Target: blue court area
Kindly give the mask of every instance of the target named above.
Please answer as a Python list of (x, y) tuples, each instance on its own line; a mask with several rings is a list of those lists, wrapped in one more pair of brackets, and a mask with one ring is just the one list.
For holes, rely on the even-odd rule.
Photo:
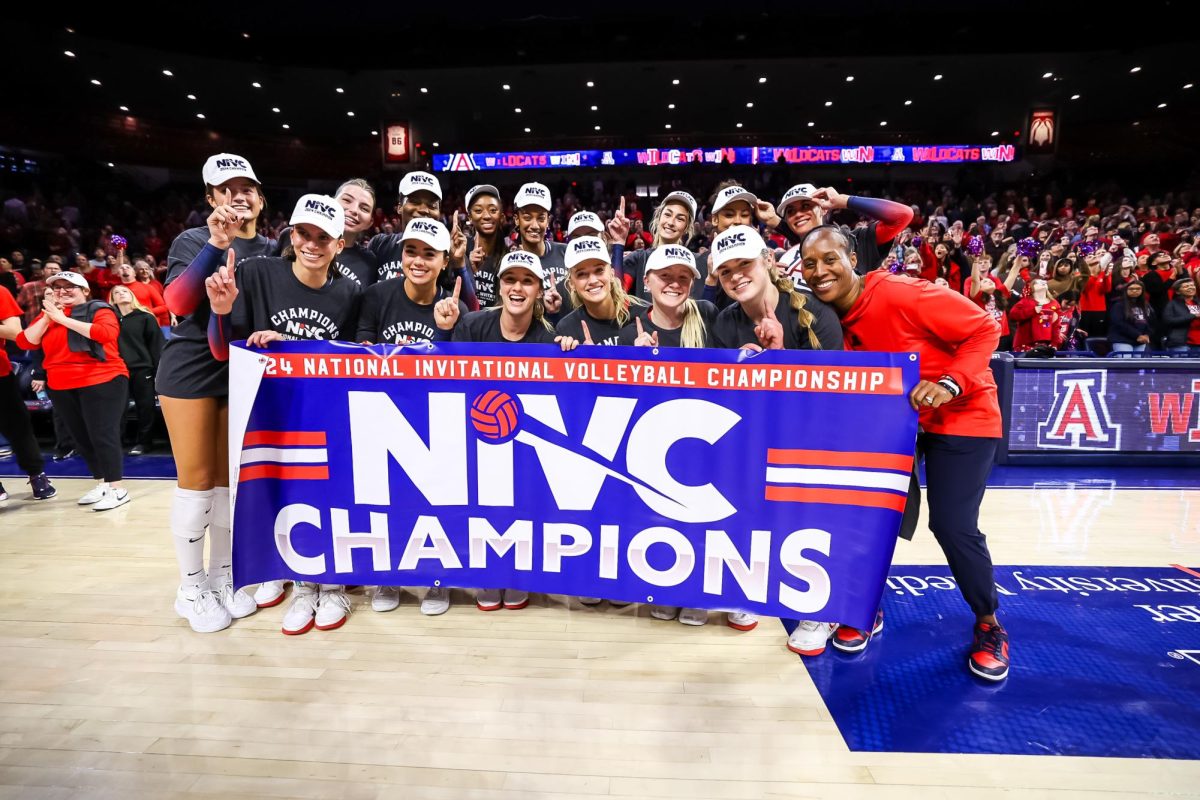
[(944, 567), (893, 567), (884, 597), (885, 629), (864, 652), (851, 657), (833, 650), (804, 662), (851, 751), (970, 753), (1200, 759), (1200, 571), (1177, 568), (998, 567), (996, 573), (1001, 595), (1000, 617), (1011, 636), (1012, 671), (1006, 681), (993, 685), (969, 675), (965, 663), (973, 619)]

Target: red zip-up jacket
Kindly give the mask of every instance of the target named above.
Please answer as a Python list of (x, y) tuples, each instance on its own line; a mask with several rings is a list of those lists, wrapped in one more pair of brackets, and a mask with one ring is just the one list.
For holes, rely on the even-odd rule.
[(1107, 271), (1099, 276), (1093, 276), (1084, 286), (1080, 294), (1079, 307), (1082, 312), (1105, 312), (1107, 308), (1107, 296), (1112, 290), (1112, 273)]
[(1003, 432), (996, 385), (989, 367), (991, 356), (999, 342), (999, 327), (989, 314), (963, 295), (920, 279), (873, 270), (865, 276), (862, 294), (842, 321), (846, 350), (893, 352), (917, 352), (920, 357), (920, 378), (933, 382), (947, 374), (962, 388), (960, 396), (936, 409), (921, 408), (918, 415), (921, 428), (928, 433), (991, 438), (1000, 438)]
[[(42, 349), (44, 354), (43, 366), (49, 388), (56, 390), (76, 389), (105, 383), (120, 375), (129, 376), (128, 368), (119, 355), (118, 344), (120, 326), (115, 314), (110, 309), (98, 309), (92, 321), (91, 338), (102, 345), (106, 357), (106, 361), (100, 361), (87, 353), (70, 350), (67, 337), (68, 328), (51, 320), (39, 345), (30, 344), (23, 329), (15, 340), (18, 347), (25, 350)], [(70, 306), (64, 306), (62, 311), (70, 317)], [(44, 313), (38, 315), (34, 322), (43, 317)]]

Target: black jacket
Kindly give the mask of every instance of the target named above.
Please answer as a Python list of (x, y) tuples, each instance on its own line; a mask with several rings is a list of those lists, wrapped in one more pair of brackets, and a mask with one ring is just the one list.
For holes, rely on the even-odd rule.
[(1191, 312), (1185, 301), (1180, 297), (1176, 297), (1167, 303), (1163, 310), (1162, 322), (1166, 337), (1166, 348), (1186, 346), (1190, 327), (1196, 318)]
[(135, 309), (122, 317), (119, 310), (114, 309), (117, 313), (121, 329), (118, 344), (120, 355), (130, 370), (139, 369), (156, 370), (158, 365), (164, 342), (164, 336), (153, 314)]

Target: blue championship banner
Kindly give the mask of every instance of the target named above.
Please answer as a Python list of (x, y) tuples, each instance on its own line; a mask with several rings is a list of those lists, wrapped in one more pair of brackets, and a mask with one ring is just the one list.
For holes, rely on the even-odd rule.
[(904, 354), (587, 347), (565, 355), (554, 345), (451, 344), (404, 346), (285, 341), (263, 351), (234, 347), (231, 353), (230, 446), (234, 496), (234, 571), (237, 585), (282, 578), (337, 584), (504, 588), (869, 625), (881, 597), (908, 490), (917, 422), (907, 397), (918, 378), (916, 355)]

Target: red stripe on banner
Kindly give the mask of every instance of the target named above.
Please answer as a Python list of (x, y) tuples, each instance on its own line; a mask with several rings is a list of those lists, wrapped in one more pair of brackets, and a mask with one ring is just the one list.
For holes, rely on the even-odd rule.
[(913, 456), (908, 455), (862, 452), (792, 449), (768, 449), (767, 462), (771, 465), (799, 465), (871, 468), (911, 472)]
[(239, 482), (261, 479), (298, 480), (327, 480), (329, 476), (328, 466), (286, 466), (274, 464), (263, 464), (242, 468), (239, 472)]
[(888, 493), (853, 490), (767, 486), (764, 499), (771, 501), (796, 502), (885, 508), (903, 513), (907, 497)]
[(326, 445), (327, 441), (325, 431), (250, 431), (245, 434), (243, 447), (299, 445)]
[(580, 383), (760, 391), (793, 391), (864, 395), (904, 395), (900, 367), (722, 364), (612, 359), (467, 356), (346, 354), (278, 355), (265, 376), (269, 379), (326, 377), (333, 378), (380, 378), (458, 380), (496, 380), (537, 383)]

